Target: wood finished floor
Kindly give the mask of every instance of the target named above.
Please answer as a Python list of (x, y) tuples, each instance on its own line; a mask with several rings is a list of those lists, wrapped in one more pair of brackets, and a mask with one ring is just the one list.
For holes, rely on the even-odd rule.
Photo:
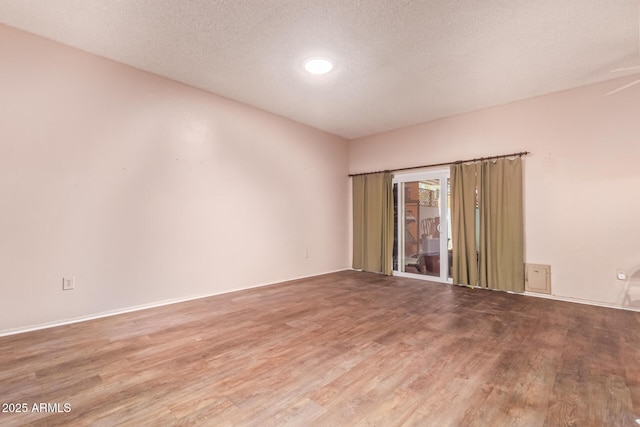
[(0, 425), (83, 425), (327, 426), (371, 425), (376, 426), (633, 426), (640, 415), (640, 313), (595, 307), (393, 277), (347, 271), (76, 324), (0, 338), (0, 403), (13, 403), (70, 403), (70, 413), (0, 413)]

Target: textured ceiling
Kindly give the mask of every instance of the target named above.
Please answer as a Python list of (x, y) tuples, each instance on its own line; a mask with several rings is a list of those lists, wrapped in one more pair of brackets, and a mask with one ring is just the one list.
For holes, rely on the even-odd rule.
[[(293, 119), (349, 139), (617, 77), (610, 69), (640, 64), (638, 17), (639, 0), (290, 0), (0, 0), (0, 22)], [(309, 56), (325, 56), (334, 59), (335, 71), (323, 76), (306, 75), (301, 66)]]

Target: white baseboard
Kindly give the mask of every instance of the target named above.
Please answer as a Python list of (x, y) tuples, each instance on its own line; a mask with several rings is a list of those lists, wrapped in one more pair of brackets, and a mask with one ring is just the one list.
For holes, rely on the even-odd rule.
[[(531, 292), (526, 291), (521, 293), (519, 292), (505, 291), (511, 294), (524, 296), (541, 298), (586, 305), (596, 306), (629, 311), (640, 312), (640, 307), (630, 307), (617, 304), (613, 304), (596, 301), (581, 299), (580, 298), (566, 297), (556, 295)], [(500, 290), (490, 289), (477, 286), (473, 286), (472, 289), (491, 290), (501, 292)], [(461, 285), (455, 284), (458, 286), (467, 286), (465, 285)]]
[(619, 309), (637, 312), (640, 312), (640, 307), (633, 307), (625, 306), (618, 304), (613, 304), (595, 301), (576, 298), (570, 297), (566, 297), (548, 294), (544, 294), (532, 292), (524, 292), (522, 295), (568, 302), (573, 303), (596, 306), (607, 308)]
[[(349, 267), (316, 274), (271, 282), (267, 282), (245, 287), (219, 292), (173, 299), (108, 311), (90, 315), (22, 327), (4, 330), (0, 330), (0, 337), (12, 335), (86, 321), (163, 306), (203, 298), (250, 289), (273, 285), (301, 279), (305, 279), (348, 270), (355, 271), (361, 271)], [(640, 307), (629, 307), (616, 304), (612, 304), (576, 298), (530, 292), (514, 293), (513, 294), (568, 302), (609, 308), (640, 312)]]
[[(531, 292), (519, 292), (505, 291), (511, 294), (524, 296), (541, 298), (586, 305), (597, 306), (607, 308), (617, 309), (638, 312), (640, 312), (640, 307), (630, 307), (617, 304), (613, 304), (596, 301), (581, 299), (580, 298), (566, 297), (556, 295)], [(490, 289), (477, 286), (473, 286), (472, 289), (490, 290), (500, 292), (500, 290)], [(458, 286), (468, 286), (466, 285), (461, 285), (455, 284)]]
[(234, 292), (278, 284), (296, 280), (305, 279), (342, 271), (349, 270), (348, 267), (343, 269), (335, 270), (311, 275), (258, 284), (250, 286), (206, 294), (178, 298), (123, 308), (99, 313), (56, 321), (3, 330), (0, 330), (0, 337), (12, 335), (70, 324), (82, 322), (107, 317), (173, 304)]
[[(525, 292), (521, 293), (517, 292), (508, 292), (517, 295), (521, 295), (542, 298), (580, 304), (596, 306), (637, 312), (640, 312), (640, 307), (631, 307), (618, 304), (613, 304), (577, 298), (531, 292)], [(415, 279), (428, 281), (434, 283), (449, 284), (453, 284), (450, 280), (446, 282), (442, 282), (434, 279), (428, 276), (416, 278), (414, 274), (408, 273), (408, 274), (396, 272), (394, 271), (393, 275), (397, 277), (406, 277)], [(476, 286), (472, 286), (473, 289), (494, 290)], [(458, 286), (467, 286), (465, 285), (461, 285), (455, 284)], [(361, 271), (359, 270), (350, 269), (356, 271)]]

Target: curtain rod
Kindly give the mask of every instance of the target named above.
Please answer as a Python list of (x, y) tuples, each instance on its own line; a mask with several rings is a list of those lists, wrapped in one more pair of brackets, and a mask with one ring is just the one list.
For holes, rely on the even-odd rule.
[(515, 153), (500, 155), (463, 160), (426, 165), (417, 166), (401, 168), (388, 170), (369, 172), (350, 174), (347, 176), (351, 177), (372, 174), (386, 172), (395, 172), (408, 170), (419, 169), (430, 167), (443, 166), (455, 164), (475, 162), (479, 161), (496, 159), (510, 157), (522, 157), (531, 153), (527, 151)]

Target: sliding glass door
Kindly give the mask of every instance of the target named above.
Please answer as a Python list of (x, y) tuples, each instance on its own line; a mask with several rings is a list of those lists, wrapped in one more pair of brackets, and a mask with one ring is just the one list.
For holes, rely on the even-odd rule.
[(451, 260), (451, 236), (449, 224), (449, 169), (445, 170), (399, 175), (394, 177), (394, 202), (395, 244), (393, 257), (394, 275), (422, 278), (435, 281), (450, 282)]

